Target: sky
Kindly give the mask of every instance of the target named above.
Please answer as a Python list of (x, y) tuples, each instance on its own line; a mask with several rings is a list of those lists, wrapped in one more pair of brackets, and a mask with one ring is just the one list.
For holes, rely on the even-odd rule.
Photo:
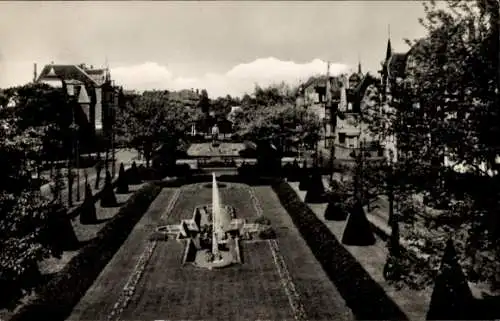
[(313, 2), (215, 1), (163, 2), (157, 1), (41, 2), (0, 1), (0, 89), (32, 81), (35, 61), (39, 71), (47, 63), (72, 64), (84, 63), (96, 67), (109, 66), (115, 83), (127, 89), (161, 89), (206, 88), (210, 96), (239, 95), (252, 91), (256, 83), (262, 86), (283, 81), (293, 84), (307, 80), (308, 76), (326, 73), (326, 62), (330, 61), (332, 75), (356, 69), (360, 60), (364, 72), (377, 73), (384, 58), (389, 31), (393, 50), (404, 53), (408, 48), (403, 39), (421, 38), (426, 33), (417, 20), (424, 15), (422, 4), (416, 1), (327, 1)]

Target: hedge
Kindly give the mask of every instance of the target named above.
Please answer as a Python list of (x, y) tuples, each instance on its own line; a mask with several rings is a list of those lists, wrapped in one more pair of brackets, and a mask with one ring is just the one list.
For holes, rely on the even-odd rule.
[(281, 203), (288, 212), (297, 228), (317, 259), (348, 305), (357, 319), (366, 320), (408, 320), (407, 316), (399, 308), (387, 295), (382, 287), (370, 277), (361, 265), (343, 246), (323, 223), (317, 217), (308, 206), (301, 201), (293, 189), (287, 184), (281, 181), (277, 181), (271, 185), (279, 198)]
[(148, 184), (135, 193), (119, 211), (87, 245), (83, 247), (80, 253), (76, 256), (53, 278), (38, 292), (38, 296), (32, 303), (25, 306), (12, 317), (11, 321), (30, 320), (36, 320), (43, 316), (44, 320), (64, 320), (71, 314), (72, 310), (93, 283), (97, 277), (126, 239), (131, 231), (147, 210), (153, 201), (161, 191), (161, 187), (155, 184)]

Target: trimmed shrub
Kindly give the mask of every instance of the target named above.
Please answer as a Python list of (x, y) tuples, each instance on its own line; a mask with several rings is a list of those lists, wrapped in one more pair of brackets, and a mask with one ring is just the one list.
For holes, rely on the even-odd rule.
[(300, 177), (300, 173), (301, 169), (296, 158), (294, 160), (291, 166), (290, 173), (288, 177), (288, 180), (291, 182), (295, 182), (299, 181)]
[(375, 244), (376, 240), (375, 236), (371, 228), (371, 225), (367, 218), (366, 214), (360, 202), (357, 202), (355, 206), (351, 210), (346, 223), (343, 233), (342, 238), (342, 243), (346, 245), (367, 246)]
[(347, 219), (348, 215), (348, 213), (345, 208), (344, 205), (341, 200), (339, 196), (338, 198), (333, 198), (329, 200), (327, 207), (325, 211), (324, 216), (326, 220), (339, 221), (343, 221)]
[(474, 313), (472, 307), (474, 303), (474, 299), (463, 271), (458, 262), (456, 250), (451, 239), (449, 239), (446, 246), (443, 257), (439, 273), (436, 279), (427, 316), (427, 320), (464, 320), (475, 319)]
[(305, 198), (305, 202), (308, 203), (323, 203), (325, 200), (325, 191), (323, 183), (321, 174), (319, 170), (315, 170), (315, 171), (311, 178), (307, 187), (307, 192)]
[(139, 171), (137, 167), (137, 165), (135, 161), (133, 161), (130, 169), (128, 172), (128, 183), (132, 185), (137, 185), (142, 183), (142, 182)]
[(286, 183), (277, 181), (272, 184), (273, 189), (279, 197), (281, 203), (287, 211), (303, 237), (321, 265), (355, 315), (356, 319), (365, 320), (407, 320), (407, 317), (387, 295), (382, 287), (370, 277), (357, 260), (349, 253), (309, 207), (300, 200), (294, 190)]
[(128, 182), (125, 172), (124, 166), (122, 162), (120, 165), (119, 174), (117, 182), (117, 186), (116, 193), (121, 194), (125, 194), (129, 193), (129, 189)]
[(149, 167), (150, 168), (146, 168), (144, 165), (140, 165), (138, 168), (138, 170), (139, 176), (142, 181), (146, 181), (155, 180), (158, 175), (157, 174), (157, 169)]
[(106, 171), (106, 175), (104, 187), (100, 195), (101, 201), (100, 203), (101, 207), (116, 207), (118, 204), (112, 183), (111, 178), (110, 171)]
[(85, 187), (85, 197), (80, 213), (80, 223), (83, 224), (93, 224), (97, 222), (97, 214), (93, 195), (89, 184), (87, 183)]
[(151, 184), (144, 187), (133, 195), (129, 200), (119, 211), (89, 243), (53, 278), (38, 292), (38, 296), (32, 303), (21, 308), (11, 319), (12, 321), (31, 320), (39, 320), (41, 315), (47, 320), (64, 320), (71, 314), (72, 310), (81, 298), (126, 239), (135, 225), (145, 213), (149, 206), (161, 191), (159, 186)]
[(80, 243), (76, 235), (69, 216), (64, 208), (56, 211), (50, 215), (48, 223), (48, 227), (46, 235), (47, 242), (52, 243), (57, 252), (76, 250), (79, 247)]

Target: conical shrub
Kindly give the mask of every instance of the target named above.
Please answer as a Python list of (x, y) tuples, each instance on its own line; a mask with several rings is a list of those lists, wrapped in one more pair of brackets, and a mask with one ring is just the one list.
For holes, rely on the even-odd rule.
[(307, 192), (305, 198), (305, 202), (308, 203), (323, 203), (325, 200), (325, 192), (324, 185), (322, 179), (321, 173), (317, 170), (315, 170), (313, 174), (307, 187)]
[(343, 221), (347, 219), (348, 215), (348, 213), (346, 209), (343, 205), (341, 196), (335, 193), (330, 196), (330, 198), (327, 207), (325, 211), (324, 216), (326, 220), (339, 221)]
[(291, 182), (295, 182), (299, 181), (300, 177), (300, 170), (301, 170), (297, 160), (295, 158), (291, 166), (290, 173), (288, 179)]
[(137, 165), (135, 161), (133, 161), (133, 162), (130, 169), (127, 174), (128, 182), (128, 183), (132, 185), (136, 185), (141, 184), (142, 180), (140, 176), (139, 171)]
[(117, 199), (113, 189), (110, 172), (108, 171), (107, 170), (105, 180), (104, 187), (101, 193), (101, 201), (100, 203), (101, 207), (114, 207), (118, 205)]
[(97, 214), (95, 204), (93, 198), (92, 192), (89, 184), (87, 183), (85, 186), (85, 198), (82, 207), (80, 215), (80, 223), (85, 224), (92, 224), (96, 223), (97, 219)]
[(441, 266), (436, 279), (427, 315), (427, 320), (465, 320), (473, 318), (470, 313), (474, 299), (462, 269), (458, 262), (456, 250), (451, 239), (448, 239), (442, 260)]
[(347, 219), (346, 225), (345, 225), (342, 237), (342, 243), (346, 245), (363, 246), (367, 246), (375, 244), (376, 240), (369, 221), (368, 220), (361, 203), (358, 199), (354, 206), (353, 206)]
[(67, 213), (64, 209), (58, 209), (53, 212), (50, 216), (48, 223), (48, 227), (47, 234), (50, 240), (57, 252), (68, 251), (78, 249), (80, 243), (76, 235), (72, 224), (70, 218)]
[(122, 162), (120, 165), (120, 166), (116, 192), (119, 194), (125, 194), (129, 193), (129, 191), (128, 180), (126, 176), (124, 166)]

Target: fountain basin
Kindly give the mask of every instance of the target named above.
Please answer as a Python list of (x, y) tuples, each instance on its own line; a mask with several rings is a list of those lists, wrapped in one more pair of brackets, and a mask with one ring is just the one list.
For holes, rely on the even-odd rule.
[(210, 269), (215, 269), (227, 267), (233, 265), (242, 263), (239, 238), (235, 238), (233, 239), (229, 239), (223, 244), (219, 244), (219, 252), (221, 255), (221, 260), (210, 260), (209, 257), (211, 253), (210, 249), (200, 247), (196, 239), (186, 239), (186, 245), (182, 264), (184, 265), (189, 264), (198, 267)]

